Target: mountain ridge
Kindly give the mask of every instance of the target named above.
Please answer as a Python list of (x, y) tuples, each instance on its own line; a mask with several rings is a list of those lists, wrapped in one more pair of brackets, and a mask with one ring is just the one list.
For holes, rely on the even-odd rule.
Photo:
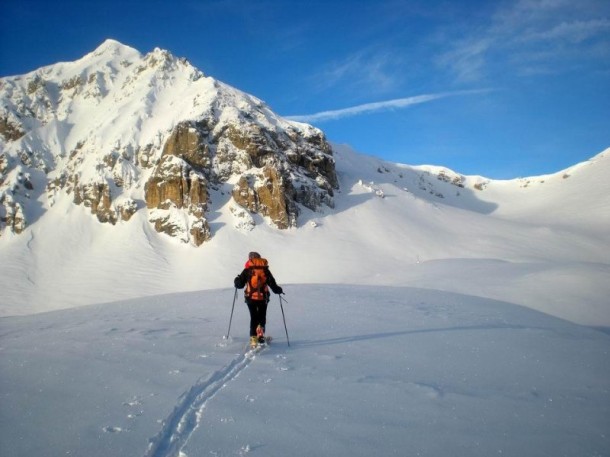
[[(396, 164), (353, 151), (349, 146), (330, 143), (320, 130), (276, 116), (262, 101), (207, 76), (189, 64), (160, 49), (142, 56), (107, 40), (99, 54), (91, 53), (110, 73), (97, 69), (81, 80), (84, 61), (47, 67), (19, 78), (1, 78), (3, 135), (0, 139), (0, 257), (9, 261), (0, 262), (0, 315), (27, 314), (165, 293), (230, 287), (248, 251), (257, 250), (269, 259), (275, 276), (283, 284), (326, 283), (424, 287), (508, 301), (581, 323), (610, 326), (608, 265), (610, 213), (609, 190), (610, 150), (603, 151), (588, 161), (550, 175), (501, 181), (460, 174), (441, 166)], [(44, 85), (39, 78), (55, 69), (67, 77)], [(17, 139), (9, 139), (18, 129), (29, 130)], [(181, 110), (176, 100), (187, 101), (188, 110)], [(10, 124), (21, 111), (20, 123)], [(121, 65), (129, 55), (135, 61)], [(120, 57), (109, 59), (118, 48)], [(190, 113), (202, 114), (189, 120)]]
[[(303, 205), (315, 211), (322, 206), (333, 207), (333, 193), (338, 185), (334, 170), (333, 153), (322, 132), (308, 125), (286, 120), (276, 115), (260, 100), (206, 76), (183, 59), (157, 47), (146, 55), (113, 39), (107, 39), (93, 51), (75, 61), (46, 66), (22, 76), (2, 78), (0, 89), (4, 106), (0, 115), (0, 221), (0, 234), (8, 230), (20, 232), (40, 214), (28, 207), (52, 205), (62, 192), (73, 193), (73, 203), (86, 205), (103, 222), (126, 220), (146, 206), (152, 214), (151, 221), (157, 230), (197, 245), (212, 237), (205, 215), (211, 185), (229, 181), (233, 184), (234, 210), (240, 227), (253, 227), (251, 215), (260, 213), (278, 228), (295, 227)], [(448, 182), (459, 188), (485, 189), (492, 181), (497, 185), (503, 182), (479, 176), (465, 176), (443, 167), (426, 165), (409, 167), (421, 173), (419, 188), (426, 188), (434, 197), (445, 198), (444, 193), (433, 191), (435, 179)], [(261, 172), (267, 164), (269, 141), (264, 139), (275, 126), (290, 137), (302, 137), (314, 154), (302, 154), (303, 142), (276, 141), (275, 167)], [(560, 172), (566, 179), (577, 164), (554, 174), (520, 179), (523, 187), (552, 178)], [(260, 205), (261, 191), (271, 182), (273, 189), (265, 204)], [(145, 194), (166, 186), (150, 198), (135, 189), (144, 188)], [(257, 117), (254, 123), (244, 124), (243, 117)], [(200, 143), (189, 151), (188, 141)], [(188, 233), (199, 226), (196, 237)], [(228, 137), (229, 147), (220, 143)], [(300, 193), (304, 181), (308, 188)], [(161, 176), (150, 177), (157, 170)], [(136, 84), (139, 77), (145, 84)], [(179, 150), (165, 154), (171, 148)]]

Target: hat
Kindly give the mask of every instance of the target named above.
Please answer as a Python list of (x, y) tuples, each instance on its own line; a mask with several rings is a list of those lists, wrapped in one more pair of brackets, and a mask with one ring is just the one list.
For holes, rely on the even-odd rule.
[(261, 255), (259, 253), (255, 252), (250, 252), (248, 255), (248, 257), (250, 260), (256, 258), (261, 258)]

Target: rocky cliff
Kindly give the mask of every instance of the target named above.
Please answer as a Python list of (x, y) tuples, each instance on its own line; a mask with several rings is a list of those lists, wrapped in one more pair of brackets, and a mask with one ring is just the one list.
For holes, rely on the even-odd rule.
[(279, 230), (296, 226), (302, 208), (320, 211), (324, 207), (333, 207), (333, 193), (338, 187), (332, 150), (321, 131), (305, 124), (288, 121), (276, 115), (260, 100), (206, 76), (188, 62), (158, 48), (146, 55), (109, 39), (93, 52), (74, 62), (61, 63), (42, 68), (25, 75), (0, 79), (0, 233), (19, 234), (47, 208), (66, 198), (85, 208), (103, 224), (127, 223), (137, 211), (146, 212), (148, 221), (157, 231), (198, 246), (213, 236), (208, 219), (214, 191), (229, 186), (236, 228), (251, 229), (254, 225), (254, 213)]

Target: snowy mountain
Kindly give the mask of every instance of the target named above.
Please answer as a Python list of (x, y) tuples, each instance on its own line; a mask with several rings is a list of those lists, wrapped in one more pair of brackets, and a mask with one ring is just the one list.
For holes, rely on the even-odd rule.
[(551, 175), (502, 181), (463, 175), (439, 166), (413, 166), (390, 163), (354, 152), (348, 146), (328, 144), (321, 131), (307, 125), (283, 120), (257, 99), (204, 75), (187, 62), (159, 49), (144, 55), (111, 39), (77, 62), (61, 63), (1, 81), (2, 110), (0, 125), (0, 240), (1, 314), (23, 314), (151, 295), (229, 286), (248, 250), (263, 252), (282, 283), (336, 283), (426, 287), (510, 301), (581, 323), (609, 326), (608, 285), (610, 241), (609, 150), (602, 152), (589, 161)]
[[(207, 455), (296, 456), (329, 455), (347, 457), (379, 455), (485, 457), (493, 455), (526, 457), (610, 455), (607, 428), (610, 393), (610, 148), (585, 162), (550, 175), (502, 181), (463, 175), (439, 166), (392, 164), (328, 142), (320, 130), (282, 119), (257, 99), (203, 75), (184, 60), (158, 49), (146, 55), (111, 40), (76, 62), (58, 64), (0, 81), (0, 455), (193, 457)], [(285, 293), (281, 314), (275, 295), (269, 306), (267, 332), (275, 337), (271, 346), (256, 354), (246, 350), (248, 313), (232, 282), (252, 249), (264, 254)]]
[[(3, 109), (0, 113), (0, 157), (2, 184), (0, 194), (5, 230), (19, 233), (38, 219), (44, 210), (68, 194), (74, 203), (88, 207), (100, 222), (113, 224), (130, 219), (136, 211), (148, 209), (148, 219), (156, 230), (199, 246), (212, 236), (208, 221), (210, 193), (222, 187), (231, 189), (236, 204), (233, 209), (242, 226), (253, 225), (250, 213), (262, 214), (280, 229), (295, 226), (300, 204), (315, 211), (321, 205), (332, 205), (333, 189), (337, 186), (331, 149), (321, 132), (307, 125), (288, 122), (277, 116), (259, 100), (208, 77), (187, 62), (159, 49), (145, 55), (109, 39), (97, 49), (76, 62), (52, 65), (20, 77), (2, 79), (0, 89)], [(41, 197), (45, 203), (39, 208)]]

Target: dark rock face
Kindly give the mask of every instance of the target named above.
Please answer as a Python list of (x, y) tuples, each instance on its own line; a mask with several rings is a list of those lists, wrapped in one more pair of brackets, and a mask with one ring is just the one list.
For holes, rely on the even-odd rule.
[[(205, 217), (208, 200), (208, 181), (210, 162), (208, 146), (203, 142), (199, 131), (186, 123), (178, 125), (165, 144), (161, 158), (145, 185), (145, 200), (148, 208), (159, 210), (151, 214), (150, 222), (154, 224), (156, 231), (173, 236), (187, 228), (193, 237), (194, 244), (198, 246), (211, 237), (209, 226)], [(172, 223), (170, 215), (165, 213), (172, 209), (182, 210), (193, 220), (189, 227), (181, 227), (177, 223)]]

